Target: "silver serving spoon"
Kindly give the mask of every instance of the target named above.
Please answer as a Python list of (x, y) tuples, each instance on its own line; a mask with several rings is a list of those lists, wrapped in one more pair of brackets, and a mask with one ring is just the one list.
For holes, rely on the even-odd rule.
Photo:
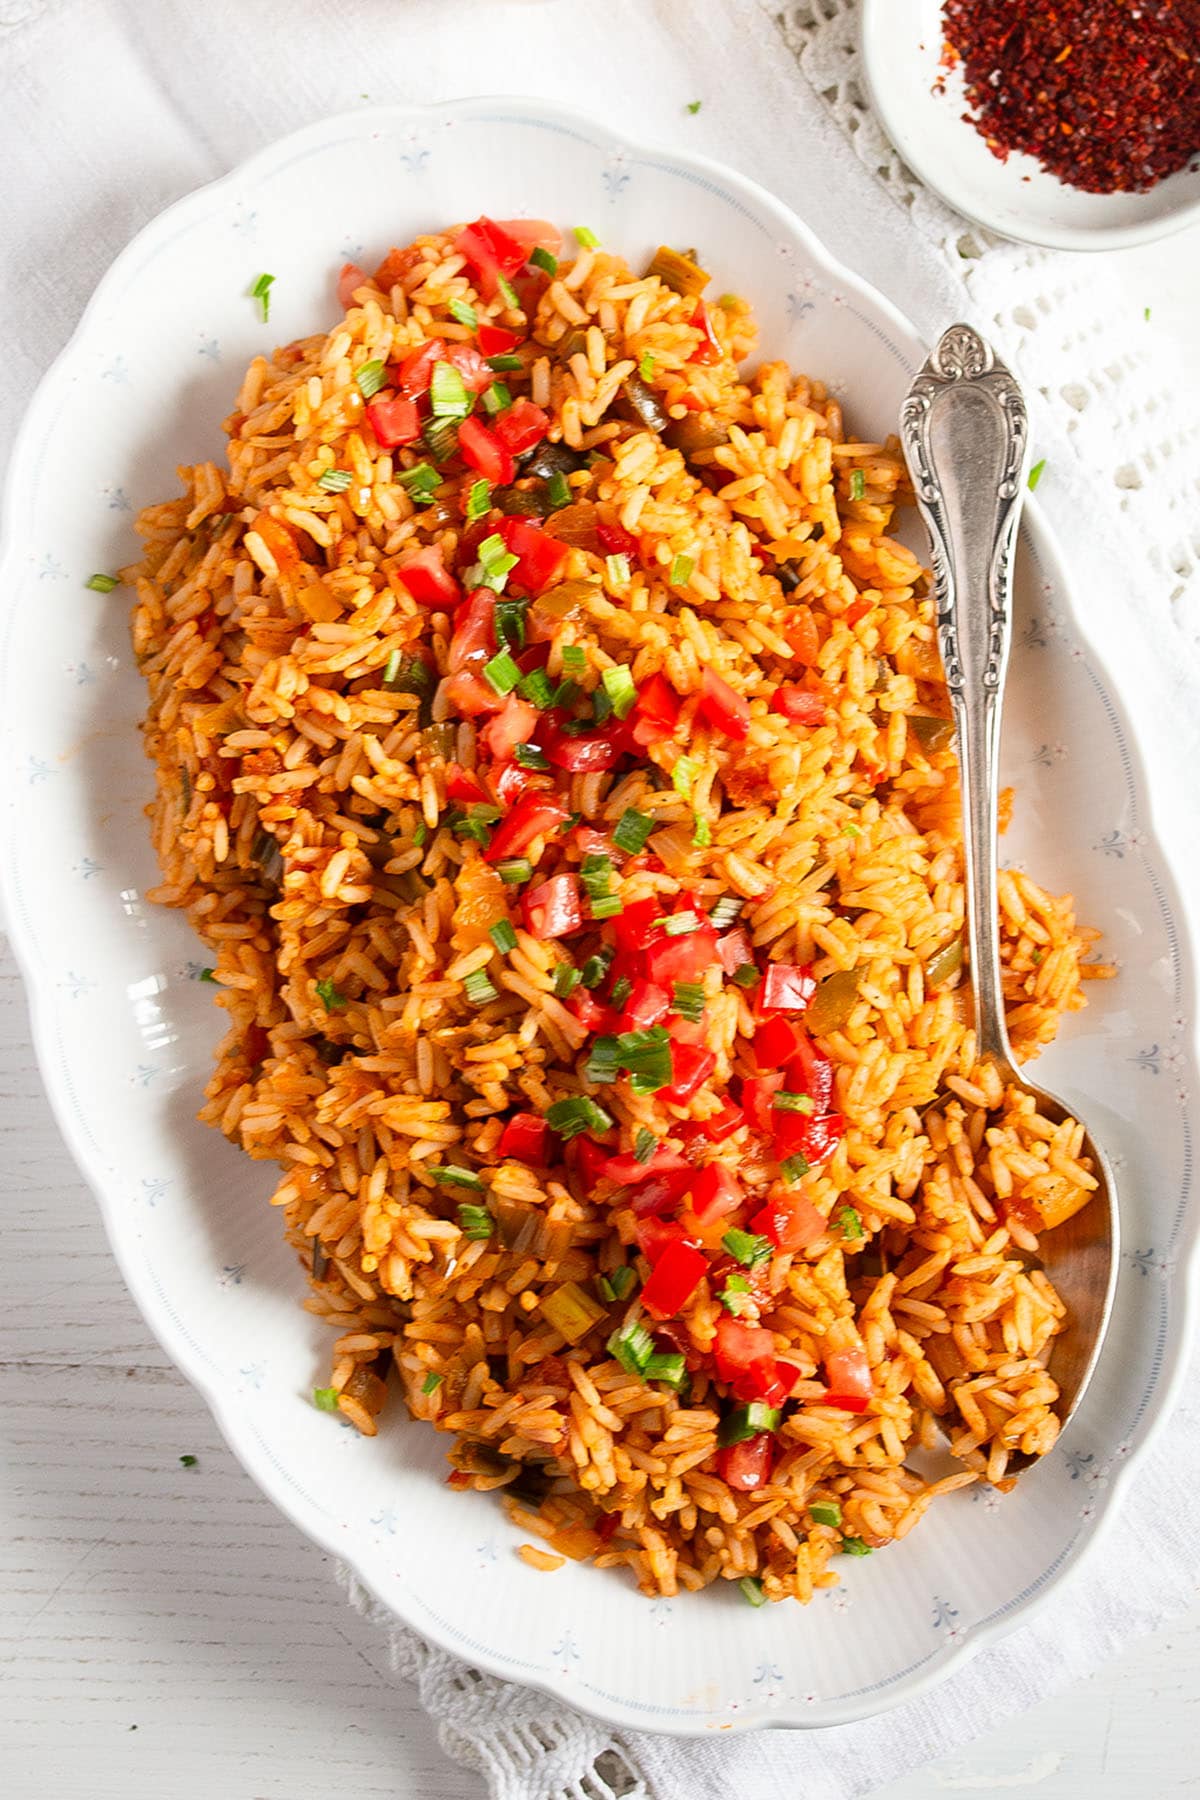
[[(997, 870), (998, 768), (1002, 701), (1012, 633), (1012, 563), (1028, 463), (1027, 416), (1023, 396), (1011, 373), (974, 329), (959, 323), (946, 331), (910, 388), (901, 413), (901, 436), (917, 497), (931, 539), (939, 644), (955, 721), (962, 790), (967, 927), (971, 984), (980, 1054), (990, 1059), (1003, 1080), (1032, 1094), (1040, 1113), (1056, 1123), (1078, 1115), (1027, 1078), (1014, 1062), (1006, 1025), (1001, 976)], [(1082, 1151), (1100, 1184), (1088, 1204), (1059, 1226), (1039, 1235), (1039, 1261), (1068, 1308), (1068, 1324), (1051, 1346), (1050, 1370), (1060, 1389), (1059, 1413), (1065, 1428), (1091, 1377), (1109, 1320), (1118, 1265), (1119, 1225), (1115, 1180), (1105, 1156), (1086, 1128)], [(1014, 1452), (1007, 1465), (1014, 1474), (1037, 1459)]]

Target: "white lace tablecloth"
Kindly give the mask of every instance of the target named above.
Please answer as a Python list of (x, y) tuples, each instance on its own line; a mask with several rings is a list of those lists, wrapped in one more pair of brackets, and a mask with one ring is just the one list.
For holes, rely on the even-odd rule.
[[(0, 188), (0, 311), (11, 376), (0, 396), (0, 445), (7, 446), (20, 409), (115, 251), (164, 204), (310, 117), (370, 100), (437, 98), (501, 90), (545, 95), (602, 116), (640, 139), (669, 140), (727, 160), (789, 201), (838, 255), (886, 292), (930, 338), (955, 315), (971, 318), (1019, 371), (1031, 400), (1035, 453), (1048, 464), (1040, 493), (1071, 558), (1098, 652), (1120, 673), (1185, 892), (1200, 860), (1179, 823), (1195, 819), (1200, 728), (1200, 432), (1120, 257), (1071, 257), (1021, 249), (967, 226), (905, 172), (868, 113), (856, 59), (856, 0), (809, 0), (782, 8), (745, 0), (547, 0), (538, 8), (507, 0), (0, 0), (0, 82), (5, 179)], [(383, 1618), (398, 1675), (415, 1681), (451, 1755), (483, 1774), (496, 1800), (818, 1800), (865, 1793), (1083, 1674), (1192, 1598), (1200, 1539), (1200, 1416), (1186, 1404), (1161, 1435), (1098, 1564), (1001, 1646), (986, 1652), (929, 1698), (860, 1725), (818, 1733), (763, 1733), (715, 1744), (613, 1733), (551, 1701), (476, 1673)]]

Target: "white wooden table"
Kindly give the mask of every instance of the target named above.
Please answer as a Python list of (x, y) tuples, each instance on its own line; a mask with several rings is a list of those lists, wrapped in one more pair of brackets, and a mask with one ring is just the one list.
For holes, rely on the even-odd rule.
[[(376, 1800), (477, 1800), (480, 1782), (447, 1760), (413, 1692), (391, 1678), (384, 1637), (350, 1610), (333, 1586), (330, 1562), (269, 1506), (226, 1450), (204, 1406), (150, 1339), (113, 1266), (95, 1209), (60, 1140), (34, 1071), (24, 1001), (10, 955), (0, 959), (0, 1183), (9, 1302), (0, 1327), (0, 1790), (13, 1800), (84, 1796), (89, 1800)], [(999, 1732), (888, 1787), (878, 1800), (992, 1800), (999, 1790), (1036, 1790), (1043, 1800), (1157, 1800), (1200, 1791), (1194, 1748), (1200, 1681), (1200, 1607), (1175, 1627), (1134, 1648), (1092, 1681), (1047, 1702)], [(1134, 255), (1155, 328), (1173, 334), (1184, 380), (1200, 381), (1190, 301), (1200, 283), (1200, 231)]]

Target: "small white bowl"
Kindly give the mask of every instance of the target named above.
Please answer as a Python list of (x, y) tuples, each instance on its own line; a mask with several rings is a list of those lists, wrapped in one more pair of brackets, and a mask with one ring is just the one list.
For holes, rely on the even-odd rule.
[(964, 117), (966, 103), (961, 66), (949, 71), (941, 65), (944, 34), (939, 0), (863, 0), (861, 38), (864, 71), (871, 101), (889, 138), (910, 169), (960, 213), (993, 231), (1010, 238), (1055, 248), (1097, 250), (1125, 247), (1164, 236), (1200, 219), (1200, 168), (1180, 171), (1148, 191), (1096, 195), (1068, 186), (1027, 155), (1014, 152), (1003, 163), (988, 148), (981, 134)]

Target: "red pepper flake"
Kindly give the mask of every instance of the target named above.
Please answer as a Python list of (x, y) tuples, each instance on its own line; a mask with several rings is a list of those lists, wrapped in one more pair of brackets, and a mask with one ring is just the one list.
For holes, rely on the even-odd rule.
[(943, 0), (947, 51), (961, 58), (970, 111), (966, 115), (1001, 162), (1013, 151), (1027, 153), (1065, 183), (1088, 192), (1145, 191), (1200, 157), (1200, 0), (1142, 0), (1132, 9), (1128, 0), (1059, 0), (1049, 9), (1038, 0), (1011, 0), (1005, 6), (983, 6), (976, 0)]

